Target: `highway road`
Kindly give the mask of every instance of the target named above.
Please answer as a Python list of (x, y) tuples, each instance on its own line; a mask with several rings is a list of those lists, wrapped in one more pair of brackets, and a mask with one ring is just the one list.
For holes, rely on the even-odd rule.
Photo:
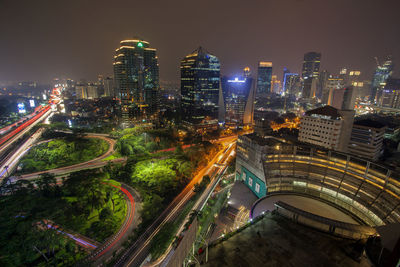
[(19, 161), (32, 146), (40, 137), (43, 131), (43, 129), (39, 129), (29, 138), (12, 153), (9, 154), (0, 164), (0, 181), (13, 172), (17, 165)]
[(41, 110), (44, 107), (40, 106), (37, 106), (32, 113), (28, 114), (21, 118), (16, 122), (4, 127), (0, 129), (0, 136), (5, 134), (12, 130), (13, 128), (18, 126), (18, 124), (22, 124), (24, 121), (25, 120), (29, 119), (36, 115), (36, 112)]
[(10, 146), (10, 145), (21, 137), (31, 129), (38, 123), (45, 119), (46, 117), (50, 115), (52, 111), (50, 106), (47, 106), (41, 110), (38, 114), (34, 116), (29, 120), (25, 122), (13, 130), (8, 133), (0, 139), (0, 154), (1, 154), (6, 151)]
[[(219, 158), (215, 165), (217, 171), (213, 172), (213, 176), (211, 177), (211, 181), (196, 202), (192, 208), (192, 210), (196, 210), (201, 211), (204, 207), (212, 193), (218, 184), (221, 180), (228, 166), (228, 162), (229, 158), (235, 154), (235, 147), (234, 143), (231, 143), (224, 152), (223, 156)], [(152, 262), (146, 264), (145, 267), (166, 266), (175, 252), (171, 243), (162, 256), (159, 257), (156, 261)], [(190, 216), (189, 213), (178, 230), (176, 236), (179, 236), (183, 230), (186, 223)]]
[(126, 250), (126, 251), (116, 263), (115, 266), (140, 266), (147, 257), (149, 253), (150, 243), (152, 239), (159, 231), (165, 223), (176, 218), (181, 210), (194, 194), (193, 189), (194, 185), (201, 181), (202, 177), (212, 171), (215, 163), (216, 163), (230, 153), (228, 148), (230, 144), (236, 142), (237, 136), (233, 136), (228, 138), (224, 138), (225, 147), (210, 161), (208, 165), (198, 172), (198, 173), (182, 191), (150, 226), (146, 230), (136, 241), (133, 245)]
[[(104, 154), (92, 160), (76, 164), (55, 169), (38, 172), (22, 175), (19, 177), (22, 179), (29, 180), (36, 179), (40, 174), (47, 173), (51, 173), (57, 176), (63, 175), (68, 173), (86, 169), (98, 168), (106, 165), (110, 161), (102, 161), (113, 153), (114, 153), (114, 148), (116, 141), (101, 134), (89, 134), (84, 137), (93, 138), (98, 138), (104, 140), (109, 143), (108, 151)], [(113, 162), (120, 162), (125, 161), (125, 158), (121, 158), (117, 159), (111, 161)]]
[(90, 255), (86, 259), (95, 264), (93, 266), (100, 266), (104, 262), (106, 262), (111, 259), (115, 251), (119, 252), (118, 250), (122, 249), (122, 244), (129, 238), (129, 234), (137, 227), (140, 221), (140, 215), (137, 211), (140, 205), (140, 198), (137, 192), (133, 189), (127, 185), (121, 183), (121, 187), (110, 184), (112, 186), (118, 189), (123, 192), (126, 200), (127, 206), (127, 213), (125, 219), (118, 232), (109, 238)]

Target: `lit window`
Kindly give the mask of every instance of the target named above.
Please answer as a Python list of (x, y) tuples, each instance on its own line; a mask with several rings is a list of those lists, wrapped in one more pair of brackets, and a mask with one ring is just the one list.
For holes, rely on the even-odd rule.
[(260, 186), (257, 182), (255, 186), (255, 190), (258, 194), (260, 190)]

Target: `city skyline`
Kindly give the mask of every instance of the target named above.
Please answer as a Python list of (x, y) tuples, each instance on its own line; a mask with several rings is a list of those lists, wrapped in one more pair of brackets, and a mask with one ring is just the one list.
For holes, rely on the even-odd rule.
[[(148, 10), (155, 3), (112, 5), (103, 1), (96, 1), (96, 6), (89, 3), (54, 3), (47, 1), (40, 5), (28, 2), (21, 8), (17, 3), (7, 2), (0, 3), (3, 41), (0, 47), (0, 81), (36, 80), (46, 82), (56, 77), (77, 79), (94, 79), (99, 74), (112, 75), (112, 52), (121, 40), (137, 36), (150, 42), (158, 49), (161, 81), (179, 82), (179, 62), (182, 57), (190, 52), (193, 47), (204, 46), (221, 59), (221, 75), (238, 75), (245, 66), (249, 66), (255, 76), (257, 61), (272, 61), (274, 65), (273, 73), (281, 80), (283, 67), (287, 67), (293, 72), (300, 73), (304, 52), (317, 51), (322, 53), (321, 70), (326, 69), (333, 73), (339, 72), (340, 68), (360, 69), (364, 80), (370, 80), (376, 67), (374, 56), (382, 60), (387, 55), (392, 54), (395, 63), (400, 56), (396, 45), (399, 41), (395, 19), (395, 10), (400, 4), (392, 0), (385, 1), (385, 5), (377, 1), (332, 1), (321, 3), (314, 0), (293, 1), (248, 4), (240, 2), (214, 3), (193, 9), (190, 3), (158, 3), (158, 8), (154, 10), (153, 23), (143, 23), (148, 19), (145, 12), (140, 12), (132, 18), (129, 13), (132, 8), (139, 10)], [(213, 20), (200, 20), (206, 10)], [(12, 29), (6, 26), (11, 20), (14, 24)], [(394, 77), (399, 74), (395, 65)], [(182, 18), (188, 21), (182, 24)]]

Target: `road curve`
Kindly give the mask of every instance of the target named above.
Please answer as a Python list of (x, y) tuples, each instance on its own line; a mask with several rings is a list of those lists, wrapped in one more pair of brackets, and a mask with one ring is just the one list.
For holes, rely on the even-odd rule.
[[(102, 160), (114, 153), (114, 148), (116, 141), (113, 139), (101, 135), (91, 134), (84, 137), (93, 138), (98, 138), (108, 142), (109, 146), (108, 151), (102, 155), (98, 157), (88, 161), (68, 166), (58, 168), (49, 170), (32, 173), (21, 175), (20, 179), (28, 180), (37, 178), (40, 174), (47, 173), (51, 173), (57, 175), (68, 173), (84, 169), (101, 167), (107, 164), (107, 162)], [(118, 162), (118, 159), (114, 161)]]
[[(146, 230), (122, 255), (114, 265), (115, 267), (130, 266), (140, 266), (149, 253), (151, 239), (156, 235), (161, 228), (166, 222), (174, 219), (179, 213), (183, 206), (184, 206), (194, 193), (193, 190), (194, 185), (200, 181), (204, 175), (208, 173), (216, 162), (227, 152), (223, 149), (216, 154), (206, 167), (199, 171), (196, 175), (174, 200), (167, 207), (160, 215)], [(230, 137), (223, 141), (227, 143), (232, 142), (237, 137)]]
[(133, 189), (125, 184), (121, 183), (121, 187), (110, 184), (107, 184), (114, 187), (118, 189), (123, 192), (126, 200), (127, 206), (127, 213), (124, 221), (118, 232), (109, 238), (107, 240), (104, 244), (98, 247), (92, 254), (88, 256), (87, 260), (91, 261), (96, 266), (100, 266), (104, 262), (108, 261), (112, 256), (115, 251), (121, 248), (123, 243), (129, 238), (129, 234), (136, 228), (139, 222), (139, 213), (134, 211), (138, 210), (137, 204), (140, 205), (140, 198), (137, 192)]

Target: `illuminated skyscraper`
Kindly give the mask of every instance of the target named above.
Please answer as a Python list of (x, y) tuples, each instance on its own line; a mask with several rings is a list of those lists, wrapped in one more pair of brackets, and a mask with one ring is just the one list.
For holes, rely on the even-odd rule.
[(391, 57), (392, 56), (388, 56), (386, 60), (383, 64), (379, 64), (378, 59), (377, 62), (377, 67), (376, 69), (372, 80), (371, 89), (370, 101), (372, 102), (379, 103), (379, 100), (381, 96), (383, 88), (384, 88), (387, 80), (391, 76), (393, 69), (393, 63)]
[(225, 110), (225, 123), (229, 125), (239, 126), (251, 124), (253, 120), (254, 104), (254, 100), (253, 79), (249, 77), (223, 77), (221, 81)]
[(116, 54), (114, 58), (114, 72), (115, 84), (121, 104), (121, 109), (122, 121), (126, 123), (133, 121), (141, 121), (147, 119), (157, 111), (157, 94), (159, 87), (159, 72), (158, 59), (156, 55), (156, 49), (150, 48), (149, 42), (142, 40), (134, 39), (136, 40), (125, 40), (120, 42), (120, 47), (116, 49)]
[(335, 90), (342, 89), (344, 86), (344, 79), (338, 76), (329, 75), (329, 77), (326, 82), (324, 89), (322, 93), (322, 103), (330, 105), (332, 105), (333, 98), (333, 94)]
[[(316, 92), (312, 89), (314, 80), (314, 84), (319, 75), (320, 64), (321, 58), (321, 54), (319, 53), (313, 52), (309, 52), (304, 55), (304, 58), (302, 72), (303, 83), (302, 98), (311, 98), (315, 97)], [(313, 87), (316, 89), (316, 86)]]
[(300, 78), (299, 74), (286, 72), (285, 74), (284, 72), (283, 87), (283, 91), (285, 94), (286, 95), (292, 95), (298, 97), (300, 92)]
[(104, 96), (107, 97), (113, 97), (115, 96), (114, 89), (114, 82), (113, 78), (109, 77), (106, 77), (104, 80)]
[(258, 94), (269, 93), (271, 92), (271, 88), (272, 70), (272, 62), (264, 62), (262, 61), (258, 63), (257, 89), (256, 93)]
[(243, 70), (243, 74), (245, 78), (246, 77), (247, 79), (247, 77), (251, 77), (251, 71), (249, 67), (245, 67)]
[(220, 64), (217, 57), (209, 53), (201, 47), (200, 47), (181, 60), (181, 102), (183, 114), (183, 121), (195, 128), (199, 125), (204, 125), (204, 129), (208, 127), (206, 125), (216, 124), (218, 121), (218, 106), (220, 82)]
[(323, 94), (326, 87), (329, 76), (329, 74), (327, 70), (322, 70), (319, 74), (317, 86), (316, 97), (321, 100), (323, 99)]
[(280, 94), (281, 92), (282, 87), (281, 86), (281, 82), (282, 81), (278, 80), (277, 75), (272, 75), (271, 82), (271, 92), (273, 93)]

